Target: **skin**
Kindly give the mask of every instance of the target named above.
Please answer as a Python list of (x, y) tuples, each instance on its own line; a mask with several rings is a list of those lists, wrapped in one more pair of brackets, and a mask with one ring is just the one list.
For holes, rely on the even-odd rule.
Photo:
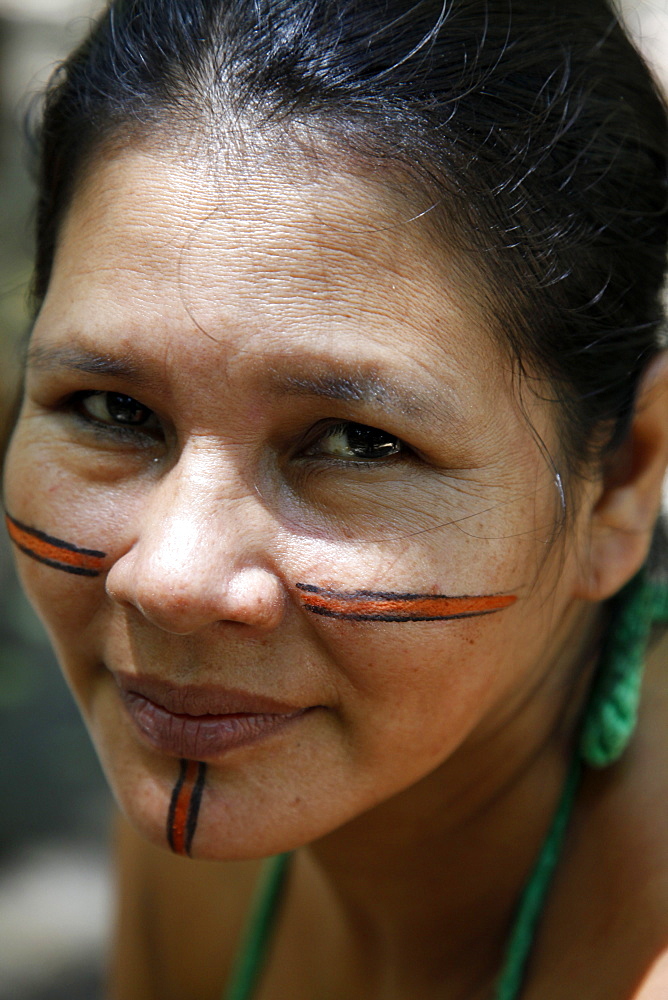
[[(134, 148), (97, 163), (82, 181), (63, 227), (50, 288), (33, 334), (25, 401), (7, 460), (4, 501), (13, 518), (57, 538), (106, 554), (108, 570), (86, 580), (18, 555), (23, 582), (50, 635), (121, 808), (140, 835), (160, 848), (180, 760), (146, 745), (123, 707), (114, 673), (142, 673), (178, 685), (209, 683), (271, 697), (308, 711), (277, 733), (207, 760), (207, 778), (192, 855), (202, 859), (239, 861), (311, 845), (300, 852), (294, 893), (330, 927), (343, 978), (334, 997), (483, 997), (497, 969), (510, 913), (560, 793), (574, 726), (603, 628), (601, 603), (641, 566), (658, 506), (667, 456), (664, 364), (647, 376), (646, 405), (623, 462), (577, 483), (577, 508), (554, 540), (561, 509), (555, 473), (538, 440), (559, 456), (557, 415), (550, 405), (518, 390), (474, 289), (456, 261), (434, 250), (425, 231), (371, 182), (343, 174), (288, 169), (277, 157), (221, 164)], [(297, 581), (332, 590), (461, 595), (512, 594), (518, 600), (494, 614), (451, 621), (404, 622), (348, 621), (308, 613)], [(379, 429), (392, 455), (363, 462), (351, 452), (347, 421)], [(137, 399), (146, 423), (115, 434), (105, 392)], [(107, 360), (86, 371), (81, 370), (81, 352)], [(265, 997), (282, 995), (279, 977)]]

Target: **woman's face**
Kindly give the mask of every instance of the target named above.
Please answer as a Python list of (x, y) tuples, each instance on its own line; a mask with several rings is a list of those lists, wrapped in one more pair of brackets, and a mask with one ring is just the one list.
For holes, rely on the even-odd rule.
[(455, 265), (432, 251), (425, 231), (371, 185), (343, 174), (288, 171), (273, 163), (222, 168), (134, 150), (97, 165), (80, 187), (62, 231), (51, 284), (32, 339), (24, 404), (6, 466), (5, 500), (24, 586), (47, 627), (119, 802), (150, 839), (206, 858), (270, 854), (317, 838), (436, 773), (466, 769), (468, 750), (503, 730), (512, 747), (513, 723), (549, 672), (558, 670), (580, 621), (576, 568), (585, 543), (584, 521), (568, 528), (568, 545), (551, 546), (561, 495), (538, 439), (557, 452), (549, 407), (526, 399), (532, 427), (518, 403), (510, 367), (491, 337), (478, 292)]

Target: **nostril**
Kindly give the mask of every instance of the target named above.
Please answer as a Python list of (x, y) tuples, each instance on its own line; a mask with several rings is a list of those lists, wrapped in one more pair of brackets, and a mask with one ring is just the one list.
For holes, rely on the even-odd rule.
[(162, 630), (177, 634), (188, 634), (220, 619), (221, 609), (216, 607), (196, 581), (189, 590), (172, 587), (167, 580), (156, 586), (140, 577), (136, 582), (131, 594), (126, 596), (125, 603), (131, 605), (145, 619)]
[(160, 629), (176, 635), (187, 635), (216, 620), (214, 615), (197, 612), (193, 604), (192, 607), (186, 598), (175, 598), (167, 600), (153, 597), (152, 599), (136, 600), (133, 607), (148, 621)]

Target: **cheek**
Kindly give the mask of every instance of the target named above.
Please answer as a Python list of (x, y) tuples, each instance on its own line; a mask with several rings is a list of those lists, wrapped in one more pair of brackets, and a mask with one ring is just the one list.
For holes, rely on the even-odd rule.
[(20, 431), (15, 437), (7, 457), (4, 485), (7, 529), (15, 551), (18, 571), (26, 593), (61, 653), (69, 638), (79, 640), (104, 598), (104, 572), (123, 549), (123, 537), (129, 504), (73, 476), (65, 474), (56, 463), (41, 459), (41, 449), (22, 440)]
[(398, 741), (409, 730), (428, 755), (439, 756), (445, 743), (451, 747), (496, 704), (503, 713), (515, 685), (521, 694), (536, 662), (542, 662), (544, 637), (551, 630), (552, 591), (557, 581), (547, 561), (543, 527), (553, 522), (551, 494), (541, 493), (494, 511), (495, 521), (467, 518), (465, 526), (452, 524), (372, 544), (365, 540), (309, 541), (289, 552), (289, 562), (301, 568), (292, 582), (302, 606), (328, 650), (342, 684), (342, 700), (355, 715), (355, 729), (363, 740), (365, 718), (380, 730), (394, 730)]
[(18, 572), (25, 592), (48, 634), (65, 678), (81, 710), (87, 715), (98, 669), (89, 651), (95, 646), (95, 634), (99, 627), (100, 611), (106, 600), (103, 574), (96, 577), (78, 575), (43, 563), (19, 550), (16, 559)]
[(402, 548), (349, 546), (347, 552), (324, 545), (302, 570), (296, 592), (335, 669), (341, 704), (351, 738), (356, 764), (388, 762), (409, 780), (443, 762), (475, 729), (482, 732), (508, 718), (530, 689), (535, 673), (550, 654), (546, 638), (553, 633), (555, 615), (560, 613), (554, 602), (555, 575), (546, 564), (537, 585), (534, 581), (534, 568), (543, 561), (544, 548), (530, 538), (472, 540), (452, 531), (405, 543)]
[[(533, 594), (497, 615), (460, 622), (376, 626), (364, 635), (369, 626), (348, 626), (348, 634), (338, 625), (337, 647), (341, 669), (351, 692), (347, 727), (352, 734), (358, 763), (371, 763), (372, 773), (385, 776), (387, 794), (415, 783), (451, 760), (467, 761), (467, 755), (503, 734), (503, 745), (510, 750), (514, 740), (523, 738), (524, 730), (514, 723), (535, 695), (556, 652), (555, 620), (561, 608), (550, 612), (543, 598), (534, 603)], [(386, 631), (381, 643), (381, 629)]]
[(4, 485), (5, 506), (8, 513), (26, 525), (78, 546), (107, 551), (109, 528), (104, 513), (106, 502), (100, 507), (100, 490), (67, 471), (67, 466), (60, 463), (52, 447), (33, 442), (29, 434), (22, 434), (20, 425), (9, 449), (5, 468)]
[(354, 766), (367, 772), (379, 769), (401, 784), (413, 782), (443, 762), (480, 724), (495, 707), (503, 705), (531, 671), (531, 637), (526, 644), (527, 658), (521, 657), (514, 637), (519, 632), (512, 608), (497, 615), (455, 622), (387, 623), (364, 624), (323, 621), (318, 630), (337, 667), (340, 712), (348, 735)]

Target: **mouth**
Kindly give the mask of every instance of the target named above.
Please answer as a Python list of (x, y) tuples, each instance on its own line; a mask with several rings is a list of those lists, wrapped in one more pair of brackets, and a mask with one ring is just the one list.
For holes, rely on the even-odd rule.
[(143, 675), (136, 676), (114, 672), (121, 701), (139, 736), (152, 747), (167, 755), (201, 761), (212, 761), (231, 749), (257, 742), (296, 722), (318, 706), (302, 707), (258, 694), (211, 685), (177, 685)]

